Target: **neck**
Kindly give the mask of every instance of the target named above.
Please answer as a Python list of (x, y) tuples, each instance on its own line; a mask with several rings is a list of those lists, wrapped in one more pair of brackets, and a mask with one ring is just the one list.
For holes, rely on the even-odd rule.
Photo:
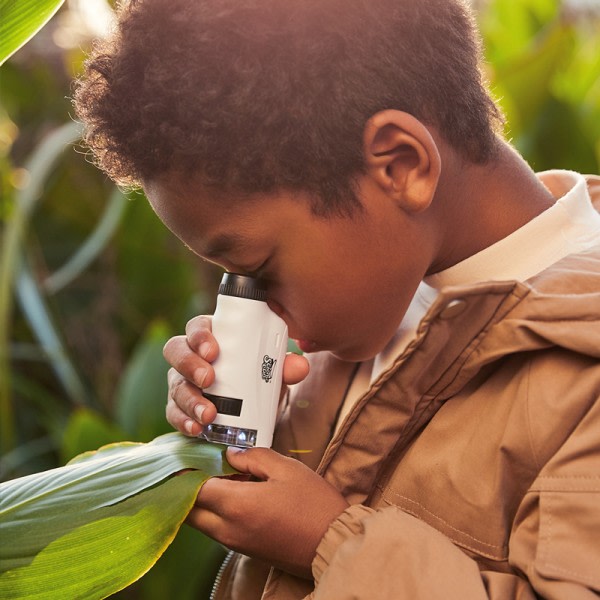
[(441, 243), (436, 253), (437, 259), (433, 261), (428, 274), (441, 271), (465, 259), (504, 238), (530, 221), (551, 206), (555, 200), (550, 192), (544, 187), (524, 160), (506, 142), (500, 142), (499, 152), (493, 163), (484, 165), (460, 164), (460, 159), (454, 154), (446, 155), (446, 161), (455, 162), (449, 169), (444, 169), (436, 194)]

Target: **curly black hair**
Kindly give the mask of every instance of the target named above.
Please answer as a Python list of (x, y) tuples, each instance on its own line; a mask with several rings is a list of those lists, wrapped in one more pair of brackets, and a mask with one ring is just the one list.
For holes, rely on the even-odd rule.
[(200, 175), (207, 185), (244, 194), (271, 193), (280, 190), (308, 192), (316, 200), (315, 210), (322, 213), (344, 210), (356, 203), (355, 180), (364, 170), (362, 134), (366, 121), (378, 111), (391, 108), (406, 111), (437, 130), (468, 162), (485, 163), (493, 156), (503, 118), (487, 90), (481, 68), (481, 44), (471, 12), (465, 0), (130, 0), (119, 7), (118, 25), (112, 37), (98, 43), (86, 64), (86, 74), (76, 83), (74, 99), (77, 114), (86, 126), (86, 140), (101, 168), (119, 184), (135, 186), (171, 170)]

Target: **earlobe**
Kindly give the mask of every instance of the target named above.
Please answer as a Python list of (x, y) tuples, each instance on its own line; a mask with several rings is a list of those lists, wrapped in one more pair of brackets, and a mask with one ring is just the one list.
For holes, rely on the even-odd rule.
[(417, 213), (426, 210), (430, 205), (436, 190), (441, 170), (441, 160), (438, 148), (430, 132), (419, 120), (407, 113), (395, 110), (385, 110), (376, 114), (366, 123), (364, 134), (364, 155), (368, 173), (384, 192), (404, 210), (411, 213)]

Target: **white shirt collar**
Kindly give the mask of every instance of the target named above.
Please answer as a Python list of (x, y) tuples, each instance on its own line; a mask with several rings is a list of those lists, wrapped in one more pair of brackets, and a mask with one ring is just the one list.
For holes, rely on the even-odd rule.
[(459, 285), (492, 280), (516, 280), (523, 281), (535, 275), (569, 254), (582, 251), (600, 242), (600, 214), (593, 208), (584, 176), (571, 171), (552, 170), (538, 174), (539, 179), (557, 199), (556, 203), (525, 225), (503, 239), (445, 270), (425, 278), (426, 284), (437, 289), (450, 285)]

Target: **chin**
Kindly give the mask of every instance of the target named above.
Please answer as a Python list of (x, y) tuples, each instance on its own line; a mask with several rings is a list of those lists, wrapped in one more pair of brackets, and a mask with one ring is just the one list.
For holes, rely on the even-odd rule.
[(349, 349), (335, 350), (331, 350), (330, 353), (341, 361), (348, 362), (362, 362), (373, 359), (379, 352), (379, 350), (369, 352), (362, 348), (347, 348)]
[(333, 355), (340, 360), (347, 362), (364, 362), (372, 359), (385, 349), (391, 340), (386, 339), (378, 342), (372, 339), (366, 341), (354, 340), (352, 345), (347, 345), (341, 348), (341, 344), (336, 347), (332, 347), (329, 351)]

